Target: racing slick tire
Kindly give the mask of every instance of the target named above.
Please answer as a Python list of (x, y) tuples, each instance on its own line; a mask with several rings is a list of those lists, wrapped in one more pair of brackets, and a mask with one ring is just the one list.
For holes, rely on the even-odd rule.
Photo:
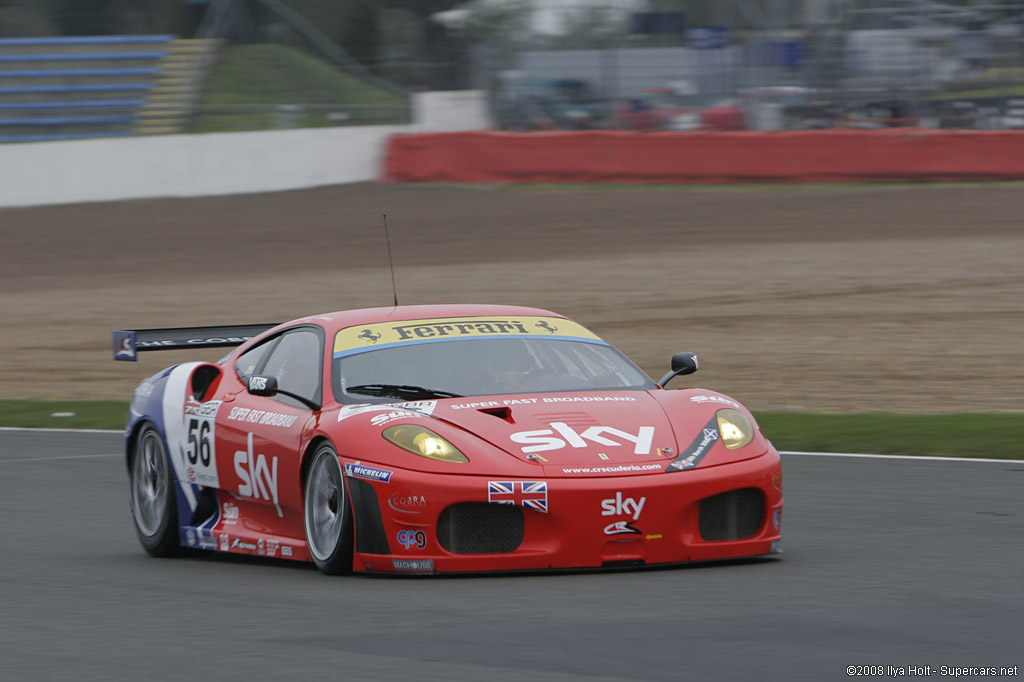
[(353, 559), (353, 530), (352, 513), (341, 467), (335, 450), (330, 443), (324, 442), (319, 445), (312, 457), (304, 487), (304, 522), (309, 553), (317, 567), (325, 574), (334, 575), (351, 572)]
[(173, 475), (162, 436), (152, 424), (145, 424), (135, 438), (130, 461), (130, 489), (132, 514), (139, 540), (146, 552), (153, 556), (172, 556), (180, 550), (174, 489)]

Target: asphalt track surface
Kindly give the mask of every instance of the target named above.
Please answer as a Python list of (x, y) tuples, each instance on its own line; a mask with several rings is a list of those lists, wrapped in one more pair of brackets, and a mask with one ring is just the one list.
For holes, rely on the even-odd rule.
[(940, 666), (1021, 666), (1024, 625), (1024, 463), (784, 456), (786, 499), (782, 558), (640, 571), (447, 578), (325, 577), (310, 565), (217, 555), (170, 559), (150, 559), (137, 543), (128, 510), (121, 435), (113, 433), (0, 430), (0, 585), (0, 680), (298, 680), (302, 679), (443, 681), (716, 680), (836, 680), (848, 678), (847, 666), (884, 666), (872, 679), (887, 679), (885, 667), (931, 669), (931, 680), (947, 679)]

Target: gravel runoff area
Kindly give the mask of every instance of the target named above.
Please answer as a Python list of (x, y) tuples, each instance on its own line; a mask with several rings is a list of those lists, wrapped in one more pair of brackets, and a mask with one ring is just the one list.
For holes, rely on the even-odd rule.
[(676, 379), (671, 386), (696, 385), (730, 394), (753, 409), (846, 412), (999, 412), (1024, 410), (1024, 184), (525, 187), (513, 186), (397, 185), (368, 183), (271, 194), (0, 209), (0, 320), (0, 398), (127, 398), (139, 380), (176, 361), (219, 358), (219, 351), (146, 353), (136, 365), (111, 361), (111, 329), (273, 322), (339, 309), (390, 305), (393, 297), (383, 226), (387, 215), (400, 303), (488, 302), (529, 305), (556, 310), (594, 329), (658, 379), (675, 351), (695, 351), (702, 362), (698, 375)]

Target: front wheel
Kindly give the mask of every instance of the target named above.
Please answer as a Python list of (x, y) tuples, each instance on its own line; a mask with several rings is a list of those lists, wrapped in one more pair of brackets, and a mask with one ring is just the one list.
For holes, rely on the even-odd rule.
[(313, 456), (305, 482), (304, 511), (305, 528), (308, 546), (313, 561), (322, 572), (332, 575), (350, 572), (352, 568), (353, 552), (352, 516), (340, 463), (333, 447), (328, 442), (319, 445)]
[(147, 424), (140, 431), (136, 437), (131, 457), (130, 484), (132, 515), (140, 542), (148, 554), (155, 556), (167, 556), (175, 554), (180, 548), (178, 537), (177, 516), (173, 490), (173, 478), (170, 465), (161, 435), (153, 425)]

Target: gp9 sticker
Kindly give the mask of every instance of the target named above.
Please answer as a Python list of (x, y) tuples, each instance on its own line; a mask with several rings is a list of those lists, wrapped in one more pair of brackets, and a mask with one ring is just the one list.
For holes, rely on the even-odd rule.
[(424, 549), (427, 543), (425, 533), (421, 530), (400, 530), (397, 535), (398, 544), (399, 542), (407, 551), (413, 547), (420, 550)]
[(182, 452), (184, 460), (183, 464), (189, 482), (200, 486), (219, 487), (215, 448), (215, 420), (222, 401), (211, 401), (203, 403), (190, 402), (186, 404), (184, 413), (185, 441)]

